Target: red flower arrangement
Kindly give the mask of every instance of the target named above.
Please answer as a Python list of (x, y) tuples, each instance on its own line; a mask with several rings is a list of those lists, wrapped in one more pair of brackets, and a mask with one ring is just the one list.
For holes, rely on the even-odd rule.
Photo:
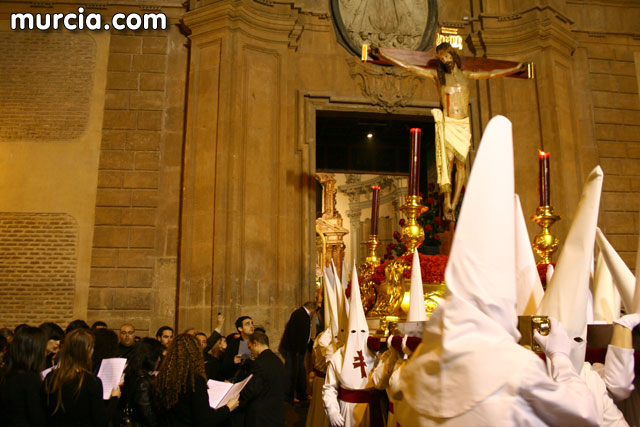
[[(448, 259), (448, 255), (425, 255), (419, 253), (422, 279), (423, 283), (439, 283), (444, 282), (444, 275)], [(372, 277), (373, 282), (379, 285), (383, 283), (385, 279), (384, 271), (386, 267), (392, 260), (389, 260), (384, 263), (377, 266)], [(412, 261), (412, 254), (401, 256), (401, 258), (410, 264)], [(405, 278), (411, 278), (411, 269), (406, 269), (404, 273)]]

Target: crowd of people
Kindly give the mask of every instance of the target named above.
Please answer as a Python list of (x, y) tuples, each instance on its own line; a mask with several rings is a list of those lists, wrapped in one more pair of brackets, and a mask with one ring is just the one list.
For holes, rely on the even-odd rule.
[[(224, 319), (219, 313), (215, 329), (210, 335), (191, 328), (174, 336), (175, 330), (169, 326), (160, 327), (154, 337), (137, 337), (134, 324), (122, 324), (117, 335), (105, 322), (96, 322), (90, 326), (82, 320), (74, 320), (64, 329), (51, 321), (38, 326), (22, 324), (14, 329), (0, 328), (0, 426), (172, 426), (284, 426), (285, 378), (284, 363), (269, 349), (269, 339), (263, 328), (255, 328), (251, 317), (243, 316), (236, 320), (236, 331), (224, 337), (222, 331)], [(238, 396), (233, 397), (223, 406), (215, 409), (210, 406), (207, 380), (238, 382), (252, 376)], [(98, 375), (104, 360), (114, 358), (126, 358), (126, 366), (119, 385), (106, 392)]]

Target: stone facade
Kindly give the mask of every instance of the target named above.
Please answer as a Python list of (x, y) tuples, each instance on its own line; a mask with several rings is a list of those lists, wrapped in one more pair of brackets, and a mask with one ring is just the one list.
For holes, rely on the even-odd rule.
[[(270, 333), (276, 345), (291, 310), (313, 296), (315, 280), (315, 114), (322, 110), (426, 115), (439, 103), (434, 84), (398, 70), (361, 63), (337, 41), (328, 0), (193, 0), (187, 5), (171, 0), (115, 1), (91, 5), (91, 11), (110, 16), (117, 12), (163, 11), (171, 23), (166, 31), (10, 31), (10, 12), (70, 12), (78, 9), (67, 2), (0, 4), (0, 171), (0, 223), (8, 233), (0, 243), (0, 263), (19, 253), (21, 266), (44, 261), (59, 262), (59, 291), (49, 294), (32, 281), (35, 297), (16, 299), (29, 285), (9, 276), (0, 286), (0, 326), (55, 320), (63, 324), (72, 319), (106, 320), (112, 328), (130, 320), (144, 336), (164, 324), (210, 330), (217, 311), (225, 314), (227, 332), (238, 315), (249, 314)], [(534, 62), (537, 80), (499, 79), (477, 82), (471, 98), (473, 140), (470, 163), (485, 125), (492, 116), (502, 113), (513, 121), (517, 186), (526, 216), (537, 207), (537, 149), (551, 152), (551, 201), (562, 220), (553, 227), (561, 239), (566, 236), (585, 176), (598, 163), (605, 173), (600, 226), (631, 268), (635, 267), (640, 205), (640, 38), (637, 31), (640, 5), (630, 0), (609, 3), (569, 0), (509, 2), (495, 0), (437, 1), (437, 22), (458, 28), (466, 41), (465, 55)], [(75, 230), (75, 254), (30, 253), (29, 228), (15, 219), (23, 215), (44, 221), (53, 230)], [(42, 301), (62, 309), (38, 311)], [(538, 230), (530, 223), (532, 237)]]

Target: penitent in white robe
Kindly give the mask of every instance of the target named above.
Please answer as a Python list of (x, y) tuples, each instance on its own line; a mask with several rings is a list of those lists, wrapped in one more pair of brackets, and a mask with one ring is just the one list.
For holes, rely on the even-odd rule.
[[(312, 398), (307, 415), (305, 427), (329, 427), (329, 421), (324, 409), (322, 397), (322, 388), (326, 378), (316, 375), (313, 381), (312, 388)], [(322, 372), (326, 372), (327, 364), (327, 357), (331, 357), (334, 351), (330, 329), (327, 329), (317, 336), (314, 342), (313, 351), (314, 370)]]
[[(328, 363), (326, 376), (322, 394), (325, 407), (327, 411), (334, 410), (338, 410), (345, 420), (344, 427), (353, 427), (358, 426), (365, 427), (369, 427), (370, 423), (369, 407), (369, 403), (357, 403), (345, 402), (338, 399), (338, 390), (342, 383), (340, 374), (340, 370), (343, 364), (343, 360), (345, 347), (338, 349)], [(366, 389), (373, 389), (373, 383), (369, 380)], [(370, 354), (367, 363), (373, 363), (373, 358)]]
[[(395, 406), (395, 402), (389, 391), (394, 381), (397, 377), (401, 368), (405, 361), (398, 353), (395, 349), (391, 348), (380, 355), (379, 360), (371, 374), (372, 382), (377, 389), (386, 389), (390, 404)], [(396, 427), (397, 425), (394, 413), (389, 409), (386, 427)]]

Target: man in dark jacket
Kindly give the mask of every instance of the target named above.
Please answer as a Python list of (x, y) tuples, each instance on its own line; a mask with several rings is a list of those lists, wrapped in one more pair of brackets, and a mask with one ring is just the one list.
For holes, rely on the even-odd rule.
[(251, 365), (250, 372), (253, 376), (242, 391), (240, 395), (240, 407), (244, 409), (244, 427), (259, 427), (264, 426), (277, 427), (285, 425), (284, 393), (285, 383), (285, 369), (280, 359), (270, 349), (267, 335), (262, 332), (256, 332), (248, 338), (248, 344), (254, 359)]
[(295, 397), (304, 403), (307, 399), (306, 386), (306, 372), (304, 363), (305, 355), (313, 338), (311, 335), (311, 322), (315, 309), (315, 303), (312, 301), (308, 301), (301, 307), (295, 310), (291, 315), (289, 321), (286, 326), (279, 349), (281, 354), (285, 356), (285, 365), (287, 380), (285, 393), (287, 402), (295, 401)]
[(240, 316), (235, 323), (237, 333), (226, 336), (227, 348), (222, 357), (221, 375), (223, 380), (233, 379), (238, 371), (241, 363), (248, 358), (249, 354), (248, 349), (247, 340), (250, 335), (254, 333), (254, 326), (252, 318), (248, 316)]

